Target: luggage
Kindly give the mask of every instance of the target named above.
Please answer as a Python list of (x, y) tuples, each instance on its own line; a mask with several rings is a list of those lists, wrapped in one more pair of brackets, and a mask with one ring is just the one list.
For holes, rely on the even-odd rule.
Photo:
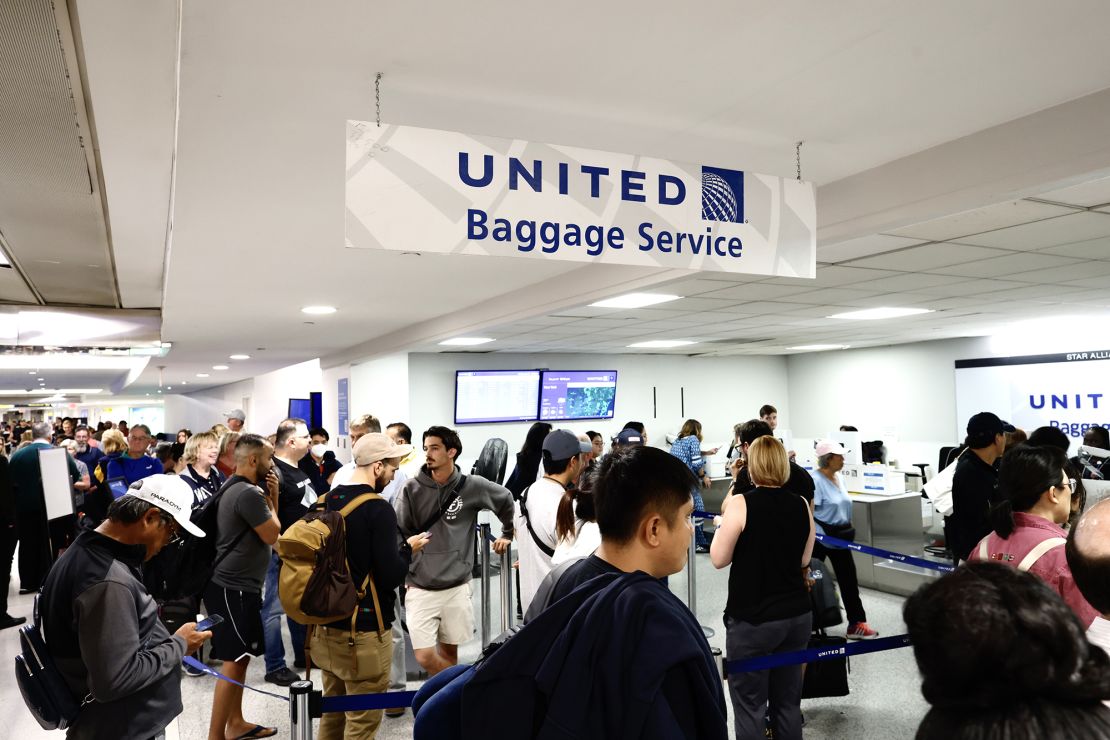
[[(849, 659), (845, 657), (813, 662), (806, 664), (801, 698), (839, 697), (849, 695), (848, 678), (849, 668)], [(808, 645), (810, 649), (842, 650), (847, 645), (847, 638), (827, 635), (823, 629), (818, 629), (811, 637)]]
[(838, 625), (843, 622), (843, 615), (841, 611), (834, 583), (822, 561), (812, 558), (810, 564), (810, 574), (815, 583), (810, 592), (813, 611), (813, 629), (822, 629)]

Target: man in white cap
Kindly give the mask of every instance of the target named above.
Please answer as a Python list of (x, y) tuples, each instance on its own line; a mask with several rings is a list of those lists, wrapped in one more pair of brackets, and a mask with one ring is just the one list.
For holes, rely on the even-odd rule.
[(229, 430), (238, 433), (242, 433), (245, 421), (245, 412), (241, 409), (233, 409), (227, 413), (226, 424)]
[[(314, 664), (322, 670), (324, 696), (384, 693), (390, 686), (392, 643), (391, 624), (394, 619), (395, 590), (404, 583), (413, 555), (423, 549), (429, 538), (427, 531), (400, 540), (396, 515), (390, 503), (379, 495), (391, 481), (401, 461), (413, 448), (408, 444), (397, 444), (390, 436), (380, 433), (367, 433), (356, 442), (352, 450), (355, 469), (348, 484), (332, 488), (325, 500), (326, 511), (341, 511), (353, 502), (356, 506), (345, 518), (347, 560), (353, 582), (361, 588), (366, 580), (365, 595), (358, 607), (353, 635), (350, 616), (313, 630), (308, 650)], [(382, 720), (382, 710), (363, 710), (327, 714), (321, 719), (319, 737), (323, 740), (339, 740), (345, 737), (369, 738), (374, 736)], [(367, 576), (373, 579), (372, 589)]]
[(83, 531), (52, 567), (43, 586), (40, 605), (44, 634), (51, 655), (74, 696), (88, 700), (69, 731), (69, 737), (88, 738), (157, 737), (182, 710), (180, 664), (183, 656), (194, 652), (213, 633), (196, 631), (196, 623), (183, 624), (172, 637), (158, 618), (158, 607), (139, 579), (141, 565), (184, 531), (202, 538), (205, 533), (190, 521), (192, 491), (179, 477), (158, 474), (135, 482), (125, 495), (110, 504), (106, 519), (94, 530)]

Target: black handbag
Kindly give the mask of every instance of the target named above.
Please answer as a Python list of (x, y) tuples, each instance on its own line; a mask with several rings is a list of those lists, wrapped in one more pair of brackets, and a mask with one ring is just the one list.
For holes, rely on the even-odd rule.
[(68, 728), (78, 716), (82, 704), (77, 702), (67, 684), (55, 666), (37, 626), (32, 624), (23, 626), (19, 632), (22, 654), (15, 655), (15, 670), (20, 692), (27, 707), (42, 728), (48, 730)]
[(815, 583), (810, 591), (813, 617), (813, 629), (822, 629), (838, 625), (843, 622), (843, 616), (839, 603), (834, 583), (822, 561), (812, 558), (810, 564), (810, 574)]
[[(847, 656), (840, 658), (827, 659), (806, 664), (802, 690), (802, 698), (838, 697), (849, 695), (848, 675), (850, 671), (849, 660)], [(818, 629), (811, 637), (808, 645), (809, 649), (840, 649), (846, 646), (847, 638), (827, 635), (824, 630)]]

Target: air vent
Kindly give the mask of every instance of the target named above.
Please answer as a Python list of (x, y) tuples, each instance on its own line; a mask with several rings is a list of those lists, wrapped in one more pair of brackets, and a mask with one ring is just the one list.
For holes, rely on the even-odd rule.
[(708, 340), (701, 341), (700, 344), (705, 345), (711, 344), (722, 345), (729, 345), (752, 344), (775, 341), (773, 338), (750, 338), (738, 337), (736, 338), (731, 338)]

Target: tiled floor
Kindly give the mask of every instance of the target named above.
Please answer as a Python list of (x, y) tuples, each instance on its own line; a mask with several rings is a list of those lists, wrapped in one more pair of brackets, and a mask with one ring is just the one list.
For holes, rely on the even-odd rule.
[[(851, 664), (849, 697), (803, 701), (806, 737), (863, 740), (870, 738), (912, 737), (927, 707), (919, 691), (919, 679), (911, 650), (907, 648), (856, 657)], [(214, 678), (183, 678), (182, 687), (185, 710), (168, 732), (168, 740), (199, 740), (206, 737)], [(727, 588), (727, 571), (715, 571), (705, 554), (697, 556), (697, 611), (702, 623), (717, 630), (710, 643), (716, 647), (724, 648), (724, 634), (721, 619)], [(61, 734), (43, 732), (23, 706), (17, 689), (10, 678), (0, 681), (0, 715), (5, 719), (0, 738), (58, 738)], [(865, 589), (863, 596), (870, 623), (885, 636), (905, 632), (901, 617), (903, 598)], [(246, 691), (244, 710), (248, 720), (281, 728), (280, 737), (288, 737), (289, 720), (287, 702)], [(398, 740), (412, 737), (412, 715), (408, 713), (400, 719), (385, 718), (377, 736), (383, 740)], [(19, 643), (14, 629), (0, 632), (0, 662), (9, 672)], [(30, 615), (32, 597), (15, 595), (18, 584), (13, 576), (9, 610), (16, 615)], [(283, 689), (264, 683), (260, 658), (248, 670), (248, 685), (283, 694)], [(492, 578), (493, 635), (499, 631), (498, 577)], [(460, 661), (471, 661), (477, 656), (480, 641), (477, 637), (460, 648)], [(670, 588), (685, 601), (687, 589), (686, 574), (682, 573), (670, 578)], [(475, 581), (475, 614), (479, 615), (479, 587)]]

